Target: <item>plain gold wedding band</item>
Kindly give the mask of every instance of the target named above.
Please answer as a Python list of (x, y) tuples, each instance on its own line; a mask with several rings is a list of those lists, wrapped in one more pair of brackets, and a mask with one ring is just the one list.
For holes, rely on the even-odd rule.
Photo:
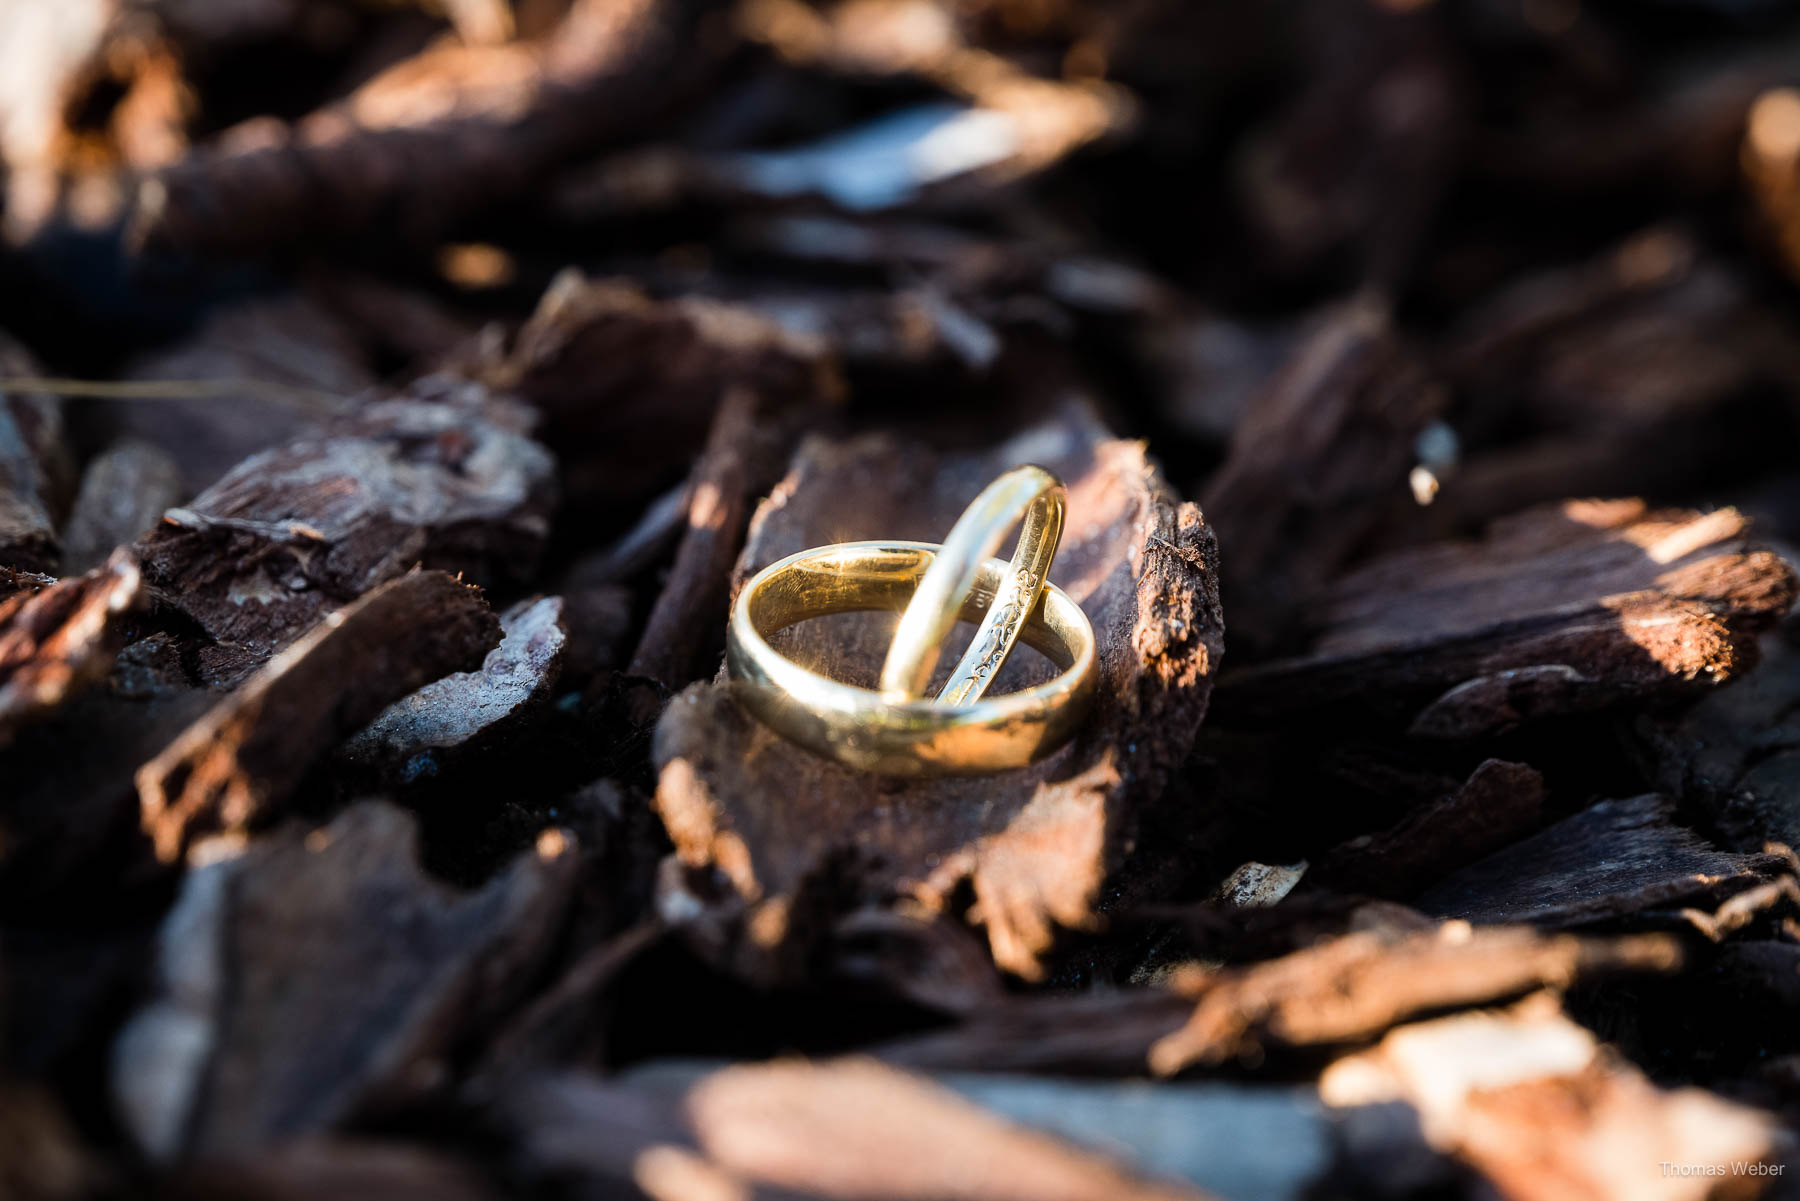
[[(1075, 731), (1093, 696), (1096, 656), (1093, 629), (1078, 604), (1055, 586), (1047, 586), (1019, 630), (1019, 637), (1062, 669), (1052, 680), (1014, 693), (954, 706), (923, 699), (901, 700), (822, 676), (777, 653), (767, 639), (778, 631), (805, 619), (850, 611), (904, 609), (937, 556), (938, 547), (925, 542), (847, 542), (800, 552), (759, 571), (742, 589), (732, 609), (727, 642), (727, 664), (737, 698), (763, 723), (802, 746), (856, 768), (893, 775), (981, 774), (1024, 766), (1050, 753)], [(972, 589), (957, 613), (963, 621), (980, 621), (1007, 577), (1010, 565), (991, 558), (980, 564)]]

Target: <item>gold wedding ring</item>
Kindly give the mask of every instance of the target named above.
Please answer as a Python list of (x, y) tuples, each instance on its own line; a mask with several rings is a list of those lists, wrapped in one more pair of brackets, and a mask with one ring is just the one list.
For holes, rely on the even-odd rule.
[[(1023, 467), (1007, 473), (984, 490), (960, 517), (942, 545), (903, 541), (842, 543), (799, 552), (765, 568), (747, 581), (732, 609), (727, 642), (727, 667), (739, 699), (761, 722), (805, 747), (859, 769), (898, 775), (976, 774), (1020, 767), (1040, 759), (1071, 736), (1092, 698), (1097, 653), (1092, 628), (1077, 602), (1046, 581), (1064, 523), (1065, 490), (1059, 478), (1040, 467)], [(810, 618), (870, 609), (902, 613), (876, 689), (855, 686), (812, 671), (777, 652), (768, 640), (780, 630)], [(1061, 671), (1050, 681), (996, 698), (983, 695), (1019, 640), (1044, 653)], [(958, 619), (979, 624), (973, 640), (935, 700), (922, 698), (945, 637)], [(1014, 523), (1021, 528), (1011, 563), (990, 557)]]

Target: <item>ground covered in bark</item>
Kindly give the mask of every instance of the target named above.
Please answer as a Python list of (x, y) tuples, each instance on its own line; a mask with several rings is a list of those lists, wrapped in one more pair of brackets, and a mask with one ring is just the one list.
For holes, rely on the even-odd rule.
[[(1666, 1199), (1800, 1195), (1800, 328), (1800, 15), (1772, 0), (1274, 0), (48, 0), (0, 8), (0, 1197), (858, 1199)], [(720, 664), (728, 603), (752, 572), (800, 548), (856, 538), (938, 539), (988, 479), (1030, 461), (1068, 481), (1068, 524), (1053, 576), (1095, 624), (1099, 698), (1074, 740), (1030, 769), (973, 779), (902, 781), (853, 772), (784, 742), (741, 709)], [(841, 679), (873, 681), (892, 622), (843, 614), (788, 631), (783, 650)], [(1021, 652), (997, 688), (1037, 682), (1048, 664)]]

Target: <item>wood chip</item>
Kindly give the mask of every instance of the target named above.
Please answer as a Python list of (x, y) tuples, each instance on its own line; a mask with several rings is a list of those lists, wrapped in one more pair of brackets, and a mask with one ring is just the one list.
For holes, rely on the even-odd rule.
[(548, 452), (514, 428), (524, 417), (501, 406), (478, 409), (415, 400), (373, 403), (337, 425), (247, 460), (186, 506), (169, 511), (161, 524), (138, 543), (147, 577), (161, 600), (192, 619), (230, 655), (221, 673), (229, 683), (316, 624), (326, 614), (418, 565), (452, 572), (484, 587), (509, 583), (531, 572), (547, 535), (554, 469)]
[(412, 1144), (345, 1137), (308, 1138), (239, 1156), (214, 1156), (178, 1169), (166, 1185), (166, 1195), (175, 1201), (228, 1201), (253, 1196), (269, 1201), (306, 1201), (326, 1195), (343, 1201), (491, 1201), (499, 1195), (482, 1171), (447, 1154)]
[[(1084, 607), (1100, 640), (1099, 691), (1092, 720), (1071, 745), (1031, 768), (987, 778), (902, 782), (859, 774), (787, 743), (741, 711), (722, 684), (697, 685), (673, 700), (657, 731), (658, 809), (684, 862), (726, 871), (759, 933), (744, 945), (746, 970), (777, 971), (781, 956), (800, 954), (808, 922), (796, 897), (844, 871), (833, 891), (884, 900), (905, 894), (937, 910), (969, 879), (996, 958), (1009, 971), (1036, 978), (1058, 928), (1090, 926), (1108, 870), (1119, 862), (1138, 809), (1186, 752), (1204, 708), (1222, 636), (1211, 533), (1196, 508), (1175, 503), (1135, 444), (1110, 441), (1090, 415), (1073, 407), (986, 454), (948, 455), (886, 435), (805, 444), (791, 473), (757, 515), (737, 579), (799, 548), (870, 536), (940, 540), (967, 501), (1001, 471), (1029, 459), (1056, 471), (1069, 485), (1068, 524), (1052, 578)], [(885, 647), (884, 636), (849, 638), (845, 627), (800, 627), (786, 652), (839, 679), (869, 681)]]
[(69, 572), (85, 571), (102, 563), (115, 547), (131, 543), (157, 523), (163, 512), (184, 497), (179, 466), (164, 451), (145, 441), (124, 441), (110, 447), (88, 463), (64, 533), (64, 565)]
[(141, 603), (142, 577), (131, 554), (121, 551), (103, 567), (83, 576), (69, 578), (33, 591), (20, 591), (0, 599), (0, 748), (10, 743), (21, 725), (46, 715), (84, 687), (107, 675), (123, 639), (121, 620)]
[(1747, 520), (1736, 512), (1651, 511), (1640, 501), (1572, 502), (1528, 511), (1495, 524), (1482, 540), (1447, 542), (1386, 555), (1347, 575), (1311, 610), (1310, 621), (1322, 630), (1308, 654), (1230, 673), (1219, 695), (1220, 717), (1268, 719), (1302, 711), (1363, 712), (1411, 723), (1414, 735), (1442, 739), (1484, 737), (1543, 716), (1684, 698), (1743, 673), (1756, 662), (1756, 635), (1778, 621), (1796, 597), (1795, 576), (1777, 555), (1746, 545)]
[(1364, 1040), (1409, 1017), (1434, 1010), (1490, 1003), (1543, 987), (1566, 987), (1579, 979), (1620, 971), (1671, 972), (1681, 965), (1680, 946), (1671, 936), (1646, 934), (1608, 940), (1541, 935), (1527, 928), (1476, 929), (1454, 921), (1429, 932), (1413, 934), (1357, 933), (1265, 963), (1176, 980), (1176, 989), (1198, 994), (1196, 1006), (1184, 1027), (1159, 1039), (1148, 1051), (1149, 1067), (1163, 1076), (1197, 1065), (1217, 1065), (1273, 1047), (1323, 1046)]
[(370, 801), (348, 810), (330, 825), (307, 833), (295, 829), (234, 853), (225, 847), (192, 867), (159, 938), (153, 997), (126, 1025), (113, 1049), (112, 1087), (124, 1122), (145, 1152), (160, 1161), (187, 1155), (247, 1152), (326, 1130), (431, 1090), (443, 1076), (444, 1058), (510, 999), (547, 951), (574, 881), (572, 839), (550, 836), (478, 891), (462, 894), (425, 876), (418, 865), (414, 819), (392, 806)]
[(1522, 922), (1558, 927), (1622, 918), (1691, 899), (1722, 895), (1749, 887), (1787, 863), (1780, 855), (1734, 854), (1716, 849), (1693, 832), (1674, 824), (1674, 804), (1658, 795), (1650, 794), (1627, 799), (1604, 801), (1449, 876), (1420, 895), (1416, 903), (1425, 912), (1483, 923)]
[[(61, 403), (52, 396), (0, 390), (0, 567), (44, 573), (58, 568), (60, 551), (54, 519), (67, 499), (68, 473)], [(40, 377), (44, 372), (23, 347), (0, 334), (0, 374), (15, 377)]]
[(312, 763), (395, 701), (445, 673), (474, 666), (499, 641), (499, 625), (477, 591), (440, 572), (413, 572), (385, 585), (324, 620), (201, 718), (137, 773), (143, 826), (164, 861), (177, 860), (195, 836), (218, 829), (237, 830), (274, 816)]

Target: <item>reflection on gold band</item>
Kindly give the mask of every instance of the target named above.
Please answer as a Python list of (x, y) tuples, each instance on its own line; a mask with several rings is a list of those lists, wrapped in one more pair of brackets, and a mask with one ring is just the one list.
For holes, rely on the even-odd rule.
[[(1084, 714), (1093, 692), (1096, 652), (1092, 627), (1078, 605), (1055, 586), (1046, 586), (1015, 632), (1063, 670), (1053, 680), (1011, 694), (954, 705), (919, 699), (902, 700), (821, 676), (777, 653), (767, 640), (777, 631), (808, 618), (849, 611), (905, 609), (936, 559), (940, 548), (926, 542), (850, 542), (801, 552), (759, 571), (744, 587), (732, 609), (727, 642), (728, 670), (741, 703), (772, 729), (816, 752), (861, 769), (897, 775), (975, 774), (1017, 768), (1043, 757), (1070, 736)], [(992, 610), (996, 592), (1006, 587), (1014, 566), (988, 558), (978, 562), (971, 589), (955, 616), (977, 622)]]

